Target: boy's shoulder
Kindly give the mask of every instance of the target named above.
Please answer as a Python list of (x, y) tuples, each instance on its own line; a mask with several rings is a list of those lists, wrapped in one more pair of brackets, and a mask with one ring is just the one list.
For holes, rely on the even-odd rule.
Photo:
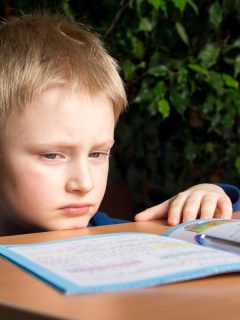
[(107, 225), (118, 224), (125, 223), (129, 222), (129, 221), (121, 219), (113, 218), (109, 217), (107, 214), (100, 211), (97, 211), (94, 216), (93, 216), (89, 222), (88, 227), (99, 226), (103, 225)]

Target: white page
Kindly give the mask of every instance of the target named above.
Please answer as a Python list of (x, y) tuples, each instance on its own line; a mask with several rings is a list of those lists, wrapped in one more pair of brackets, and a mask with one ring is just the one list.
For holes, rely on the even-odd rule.
[[(167, 276), (169, 280), (165, 282), (179, 281), (177, 274), (186, 273), (181, 279), (190, 279), (198, 276), (194, 274), (194, 270), (204, 270), (203, 274), (207, 274), (207, 270), (212, 266), (238, 264), (240, 265), (240, 256), (211, 249), (172, 239), (151, 234), (137, 233), (123, 233), (98, 236), (83, 237), (76, 239), (55, 242), (37, 245), (14, 246), (8, 248), (8, 251), (14, 252), (70, 281), (82, 287), (86, 287), (117, 284), (132, 283), (142, 280), (147, 280)], [(164, 278), (158, 283), (164, 283)], [(214, 273), (219, 273), (216, 268)], [(168, 277), (172, 275), (172, 280)], [(29, 268), (31, 271), (35, 268)]]
[(205, 234), (208, 235), (222, 239), (236, 242), (240, 244), (240, 221), (235, 221), (235, 223), (229, 223), (216, 226), (210, 229), (206, 230)]

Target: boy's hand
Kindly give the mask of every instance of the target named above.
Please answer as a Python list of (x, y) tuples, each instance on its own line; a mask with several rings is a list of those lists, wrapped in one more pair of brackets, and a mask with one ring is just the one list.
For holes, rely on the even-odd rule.
[(212, 184), (200, 184), (190, 188), (185, 191), (180, 193), (166, 201), (160, 204), (145, 210), (135, 216), (135, 221), (143, 221), (161, 219), (167, 218), (168, 224), (173, 226), (180, 223), (196, 219), (197, 217), (205, 219), (214, 217), (219, 218), (230, 219), (232, 215), (232, 205), (231, 201), (222, 188)]

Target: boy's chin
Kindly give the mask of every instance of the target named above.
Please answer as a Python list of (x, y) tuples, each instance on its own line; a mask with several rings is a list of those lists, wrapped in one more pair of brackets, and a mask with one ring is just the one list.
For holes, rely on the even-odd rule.
[(89, 217), (81, 217), (81, 219), (63, 219), (59, 221), (54, 221), (43, 227), (44, 230), (41, 231), (58, 231), (75, 229), (79, 229), (87, 227), (89, 223), (90, 219)]

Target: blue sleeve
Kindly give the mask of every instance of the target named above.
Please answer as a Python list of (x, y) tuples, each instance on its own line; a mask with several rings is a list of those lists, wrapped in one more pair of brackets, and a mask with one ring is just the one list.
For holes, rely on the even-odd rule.
[(234, 212), (240, 210), (240, 189), (235, 186), (227, 184), (222, 184), (216, 184), (222, 188), (231, 200), (233, 209)]
[(129, 221), (121, 219), (113, 218), (110, 217), (105, 213), (99, 211), (98, 210), (94, 216), (93, 216), (89, 222), (88, 227), (97, 226), (107, 225), (118, 224), (125, 223), (129, 222)]

